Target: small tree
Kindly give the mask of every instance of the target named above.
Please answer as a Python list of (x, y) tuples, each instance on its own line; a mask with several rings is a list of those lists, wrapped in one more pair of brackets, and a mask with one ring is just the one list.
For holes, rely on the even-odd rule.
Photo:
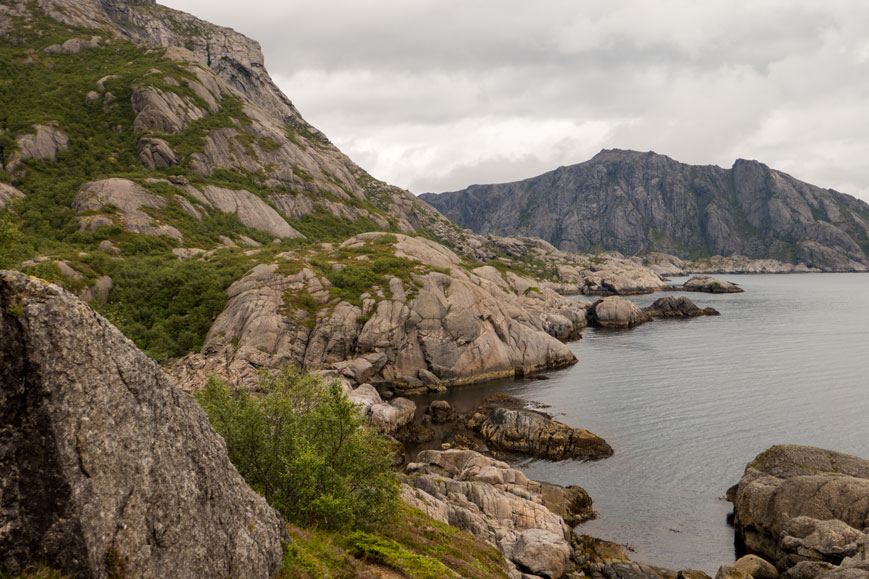
[(288, 520), (299, 525), (336, 529), (359, 528), (381, 521), (394, 511), (398, 495), (398, 479), (391, 467), (392, 451), (388, 441), (380, 434), (365, 426), (356, 406), (348, 400), (337, 381), (325, 384), (320, 377), (289, 369), (277, 375), (262, 374), (260, 386), (266, 395), (257, 397), (244, 390), (231, 391), (221, 379), (212, 376), (197, 397), (217, 431), (224, 437), (231, 460), (247, 482)]

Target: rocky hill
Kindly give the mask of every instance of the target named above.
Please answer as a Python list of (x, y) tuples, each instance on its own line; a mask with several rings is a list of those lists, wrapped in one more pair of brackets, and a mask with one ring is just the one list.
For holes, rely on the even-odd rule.
[(536, 236), (566, 251), (616, 250), (629, 255), (661, 252), (689, 258), (739, 254), (752, 258), (770, 258), (825, 270), (865, 270), (869, 264), (869, 205), (848, 195), (806, 184), (756, 161), (737, 160), (731, 169), (709, 166), (690, 166), (658, 154), (606, 149), (587, 162), (566, 167), (520, 182), (490, 185), (475, 185), (461, 191), (439, 194), (425, 194), (420, 197), (464, 227), (483, 234)]

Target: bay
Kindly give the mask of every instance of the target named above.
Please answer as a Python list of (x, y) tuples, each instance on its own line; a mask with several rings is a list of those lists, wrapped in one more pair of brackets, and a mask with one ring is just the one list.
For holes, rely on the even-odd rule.
[[(595, 462), (534, 460), (520, 465), (530, 478), (566, 485), (579, 484), (591, 494), (600, 517), (577, 528), (578, 532), (628, 545), (632, 559), (675, 569), (698, 568), (714, 576), (717, 567), (734, 561), (733, 532), (725, 520), (732, 507), (722, 497), (739, 479), (747, 463), (770, 445), (792, 443), (819, 446), (869, 458), (869, 274), (809, 274), (805, 275), (720, 275), (744, 287), (745, 294), (686, 294), (701, 307), (714, 306), (722, 315), (688, 320), (657, 321), (626, 331), (586, 329), (582, 340), (569, 344), (580, 363), (566, 369), (546, 374), (549, 379), (506, 381), (454, 389), (441, 397), (464, 409), (496, 391), (547, 404), (557, 419), (571, 426), (586, 428), (606, 439), (616, 451), (613, 457)], [(662, 294), (631, 297), (643, 307)]]

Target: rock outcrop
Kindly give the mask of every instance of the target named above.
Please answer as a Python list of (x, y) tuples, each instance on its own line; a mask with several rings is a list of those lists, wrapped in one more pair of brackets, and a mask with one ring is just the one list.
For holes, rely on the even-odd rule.
[(742, 293), (744, 290), (734, 283), (722, 280), (705, 275), (695, 275), (685, 282), (681, 288), (682, 290), (687, 291), (710, 293)]
[(30, 159), (38, 160), (43, 159), (54, 161), (59, 153), (66, 151), (69, 146), (69, 137), (60, 130), (56, 124), (38, 125), (34, 126), (35, 133), (22, 135), (16, 139), (17, 149), (12, 155), (4, 169), (16, 180), (22, 177), (19, 167), (23, 161)]
[[(571, 364), (576, 358), (559, 338), (575, 337), (585, 324), (585, 305), (567, 299), (546, 287), (530, 291), (534, 281), (487, 267), (466, 271), (459, 256), (443, 246), (421, 238), (371, 233), (350, 238), (338, 247), (327, 248), (313, 263), (300, 261), (296, 254), (284, 254), (284, 261), (255, 267), (250, 274), (229, 288), (227, 307), (215, 321), (201, 353), (187, 358), (175, 368), (184, 383), (196, 383), (209, 372), (217, 372), (235, 384), (255, 381), (254, 367), (280, 368), (290, 361), (305, 369), (331, 369), (357, 384), (368, 382), (402, 391), (425, 391), (433, 381), (446, 385), (471, 382)], [(329, 278), (343, 284), (346, 278), (333, 275), (350, 264), (366, 264), (374, 250), (386, 252), (381, 260), (406, 259), (402, 277), (385, 278), (357, 297), (344, 298)], [(359, 271), (359, 275), (371, 275), (366, 267)], [(296, 273), (280, 273), (292, 268)]]
[[(869, 523), (869, 460), (819, 448), (791, 445), (771, 447), (748, 465), (741, 480), (727, 495), (734, 505), (734, 523), (737, 536), (748, 551), (774, 561), (779, 571), (786, 571), (803, 562), (838, 565), (865, 562)], [(799, 574), (808, 574), (809, 568), (803, 565)], [(823, 567), (813, 566), (812, 571), (819, 572)]]
[(408, 475), (403, 495), (405, 501), (436, 519), (465, 530), (494, 545), (523, 572), (550, 578), (561, 577), (571, 566), (570, 529), (555, 511), (572, 495), (569, 489), (529, 480), (525, 475), (502, 462), (490, 459), (472, 450), (422, 451), (406, 469)]
[(86, 212), (90, 214), (79, 218), (82, 229), (94, 229), (103, 225), (113, 225), (116, 218), (126, 230), (135, 233), (154, 236), (165, 235), (178, 239), (183, 239), (182, 233), (174, 227), (156, 221), (142, 208), (159, 209), (166, 208), (167, 200), (150, 192), (130, 180), (118, 178), (111, 178), (83, 184), (72, 205), (75, 212)]
[(0, 211), (8, 204), (17, 199), (24, 197), (24, 194), (16, 188), (4, 183), (0, 183)]
[(0, 454), (0, 565), (18, 571), (29, 564), (45, 563), (75, 577), (107, 577), (107, 561), (122, 563), (130, 577), (207, 576), (272, 577), (281, 569), (284, 531), (280, 516), (246, 485), (229, 461), (223, 440), (211, 428), (203, 411), (186, 395), (174, 387), (156, 363), (137, 350), (119, 331), (73, 296), (56, 287), (18, 273), (1, 272), (0, 281)]
[(479, 408), (465, 417), (465, 423), (469, 429), (477, 433), (494, 449), (552, 460), (576, 459), (583, 460), (596, 460), (612, 456), (613, 450), (603, 439), (584, 429), (573, 428), (552, 419), (542, 413), (525, 408), (505, 407), (505, 403), (515, 407), (502, 397), (491, 397)]
[(644, 308), (645, 312), (654, 318), (686, 318), (702, 316), (714, 316), (721, 314), (713, 308), (700, 308), (695, 305), (694, 302), (686, 297), (676, 297), (669, 296), (660, 298), (648, 307)]
[(537, 236), (566, 251), (617, 250), (629, 255), (662, 252), (685, 258), (695, 254), (743, 255), (753, 258), (771, 258), (829, 271), (846, 270), (865, 271), (869, 265), (869, 205), (853, 197), (807, 184), (755, 161), (737, 160), (731, 169), (709, 166), (688, 166), (659, 154), (606, 149), (587, 162), (559, 169), (521, 182), (492, 185), (475, 185), (459, 192), (421, 195), (423, 199), (459, 224), (481, 234)]

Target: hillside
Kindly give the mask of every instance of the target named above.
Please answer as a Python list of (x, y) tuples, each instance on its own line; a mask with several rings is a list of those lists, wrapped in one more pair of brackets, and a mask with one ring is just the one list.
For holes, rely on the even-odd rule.
[(825, 270), (865, 270), (869, 264), (869, 205), (848, 195), (806, 184), (756, 161), (737, 160), (731, 169), (709, 166), (690, 166), (658, 154), (606, 149), (587, 162), (565, 167), (521, 182), (473, 186), (461, 191), (439, 194), (425, 194), (420, 197), (463, 227), (485, 234), (538, 236), (566, 251), (616, 250), (629, 255), (663, 252), (687, 258), (740, 254), (756, 259), (771, 258)]

